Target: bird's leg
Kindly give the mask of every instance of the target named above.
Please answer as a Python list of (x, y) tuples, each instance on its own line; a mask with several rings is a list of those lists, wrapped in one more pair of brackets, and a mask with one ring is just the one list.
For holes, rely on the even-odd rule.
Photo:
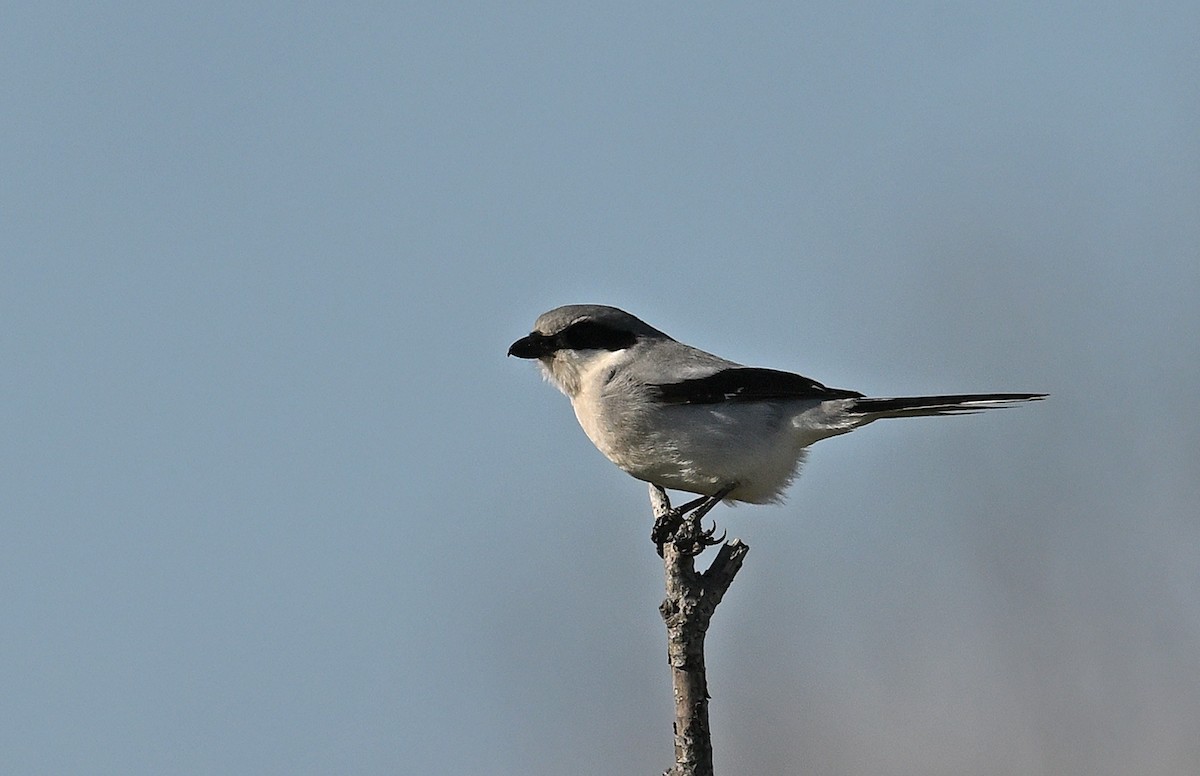
[[(724, 487), (715, 494), (686, 504), (681, 509), (684, 515), (674, 530), (665, 540), (676, 541), (681, 550), (692, 555), (697, 555), (708, 547), (722, 542), (726, 539), (724, 532), (718, 539), (715, 535), (716, 525), (710, 530), (703, 529), (701, 519), (727, 496), (737, 485), (733, 484)], [(658, 543), (661, 555), (662, 543)]]

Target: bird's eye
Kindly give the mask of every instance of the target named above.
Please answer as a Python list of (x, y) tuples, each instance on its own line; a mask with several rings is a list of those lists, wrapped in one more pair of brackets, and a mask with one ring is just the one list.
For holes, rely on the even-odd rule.
[(559, 347), (580, 350), (607, 350), (612, 351), (621, 350), (631, 346), (636, 342), (636, 335), (629, 330), (616, 328), (593, 320), (581, 320), (565, 328), (557, 337)]

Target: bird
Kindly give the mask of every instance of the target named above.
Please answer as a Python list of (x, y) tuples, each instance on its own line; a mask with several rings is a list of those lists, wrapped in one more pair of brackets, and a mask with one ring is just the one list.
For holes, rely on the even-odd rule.
[(872, 398), (856, 391), (831, 387), (792, 372), (743, 365), (682, 343), (620, 308), (594, 304), (560, 305), (538, 317), (530, 334), (512, 342), (507, 355), (536, 361), (545, 378), (569, 398), (581, 428), (600, 452), (623, 471), (656, 487), (695, 494), (699, 497), (674, 510), (652, 533), (658, 546), (686, 515), (695, 522), (719, 503), (778, 504), (798, 474), (810, 446), (818, 441), (853, 431), (880, 419), (968, 414), (1044, 399), (1044, 393), (991, 393)]

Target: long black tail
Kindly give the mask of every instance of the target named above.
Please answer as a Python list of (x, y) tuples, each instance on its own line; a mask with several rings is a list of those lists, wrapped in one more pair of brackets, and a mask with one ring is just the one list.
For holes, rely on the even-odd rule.
[(872, 419), (888, 417), (909, 417), (970, 414), (992, 409), (1006, 408), (1020, 403), (1044, 399), (1049, 394), (1027, 393), (996, 393), (992, 394), (975, 394), (885, 398), (860, 398), (855, 400), (849, 409), (852, 413), (872, 416)]

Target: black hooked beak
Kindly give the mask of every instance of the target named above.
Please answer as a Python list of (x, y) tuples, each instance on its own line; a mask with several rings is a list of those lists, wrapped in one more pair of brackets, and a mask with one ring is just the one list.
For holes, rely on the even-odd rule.
[(512, 344), (508, 350), (508, 355), (526, 359), (535, 359), (550, 355), (559, 349), (555, 337), (549, 336), (535, 332), (518, 340)]

